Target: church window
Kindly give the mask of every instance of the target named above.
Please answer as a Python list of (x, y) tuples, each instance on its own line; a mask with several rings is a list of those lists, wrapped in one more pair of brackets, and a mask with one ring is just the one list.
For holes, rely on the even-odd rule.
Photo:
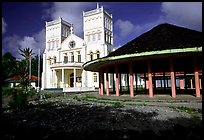
[(47, 61), (48, 59), (48, 64), (51, 65), (51, 57), (48, 57)]
[(69, 44), (70, 48), (74, 48), (76, 43), (74, 42), (76, 41), (70, 41)]
[(67, 54), (65, 54), (64, 59), (64, 63), (68, 63), (68, 58)]
[(94, 80), (94, 82), (97, 82), (97, 74), (95, 73), (93, 74)]
[(93, 60), (93, 52), (90, 52), (90, 60)]
[(108, 33), (106, 31), (106, 42), (108, 42)]
[(56, 56), (54, 56), (54, 63), (56, 63)]
[(59, 40), (57, 40), (56, 42), (56, 46), (58, 49), (59, 45)]
[(48, 49), (51, 49), (51, 42), (48, 42)]
[(98, 51), (96, 51), (97, 59), (100, 58), (100, 52)]
[(81, 62), (81, 56), (80, 51), (76, 52), (78, 53), (78, 62)]
[(93, 34), (93, 41), (95, 41), (95, 34)]
[(98, 33), (98, 40), (101, 40), (101, 33)]
[(111, 34), (109, 37), (109, 42), (111, 45)]
[(71, 57), (71, 62), (74, 62), (74, 52), (69, 53), (72, 55), (70, 55)]
[(90, 35), (87, 35), (87, 42), (90, 42)]
[(52, 43), (51, 48), (52, 50), (54, 47), (54, 41), (50, 42)]

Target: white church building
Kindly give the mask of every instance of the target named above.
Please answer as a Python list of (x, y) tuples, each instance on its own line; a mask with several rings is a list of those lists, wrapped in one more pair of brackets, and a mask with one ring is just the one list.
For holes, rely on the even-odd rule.
[(99, 7), (98, 3), (96, 9), (84, 12), (83, 13), (83, 28), (84, 38), (81, 38), (74, 33), (73, 29), (74, 25), (60, 18), (54, 21), (46, 22), (46, 46), (45, 50), (43, 54), (43, 62), (42, 85), (42, 89), (57, 88), (62, 88), (64, 92), (73, 91), (89, 90), (93, 90), (99, 86), (99, 77), (97, 72), (91, 72), (83, 70), (82, 65), (84, 63), (91, 60), (106, 56), (114, 50), (113, 41), (113, 27), (112, 14), (110, 14), (104, 10), (103, 6)]

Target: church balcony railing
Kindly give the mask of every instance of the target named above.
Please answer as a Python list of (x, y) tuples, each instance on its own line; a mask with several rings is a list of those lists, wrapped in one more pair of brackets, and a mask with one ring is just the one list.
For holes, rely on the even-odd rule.
[(59, 62), (53, 63), (49, 66), (52, 67), (72, 67), (73, 66), (82, 67), (83, 62), (79, 62), (69, 61), (65, 62), (67, 61), (61, 61), (63, 62)]

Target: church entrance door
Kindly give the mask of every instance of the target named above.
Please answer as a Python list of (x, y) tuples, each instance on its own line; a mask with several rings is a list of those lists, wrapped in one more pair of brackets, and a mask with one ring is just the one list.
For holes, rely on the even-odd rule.
[(70, 87), (74, 87), (74, 74), (72, 74), (74, 73), (70, 74)]

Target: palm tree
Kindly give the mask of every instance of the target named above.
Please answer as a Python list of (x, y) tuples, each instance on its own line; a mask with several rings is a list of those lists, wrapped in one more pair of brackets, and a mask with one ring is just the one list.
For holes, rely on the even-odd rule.
[[(27, 86), (28, 83), (31, 78), (31, 72), (30, 75), (29, 75), (29, 71), (31, 71), (31, 58), (34, 53), (32, 53), (32, 49), (28, 48), (23, 49), (23, 50), (19, 48), (20, 52), (20, 55), (24, 57), (25, 59), (25, 63), (23, 60), (22, 63), (23, 61), (22, 65), (25, 65), (24, 68), (25, 75), (23, 77), (23, 75), (21, 75), (22, 77), (20, 78), (25, 78), (27, 79), (22, 79), (23, 85), (25, 85), (27, 90)], [(29, 64), (30, 64), (30, 68), (29, 69)], [(29, 80), (28, 79), (28, 74), (29, 76)], [(21, 68), (20, 70), (22, 70)], [(29, 62), (30, 60), (30, 63)], [(26, 75), (26, 78), (25, 76)]]

